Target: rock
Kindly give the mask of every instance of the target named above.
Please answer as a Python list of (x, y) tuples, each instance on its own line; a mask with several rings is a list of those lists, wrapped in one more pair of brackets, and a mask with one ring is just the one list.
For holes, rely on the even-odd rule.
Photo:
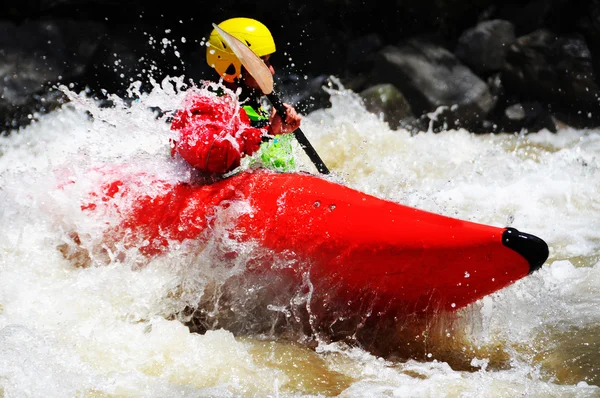
[(103, 31), (101, 26), (93, 23), (66, 21), (40, 21), (36, 22), (27, 22), (19, 26), (6, 22), (0, 23), (0, 78), (4, 83), (0, 88), (0, 95), (3, 100), (18, 106), (25, 103), (30, 95), (43, 91), (48, 82), (68, 81), (81, 76), (85, 71), (85, 66), (94, 52)]
[(28, 125), (37, 119), (39, 115), (46, 114), (58, 108), (69, 100), (61, 91), (51, 89), (40, 93), (30, 94), (21, 105), (15, 106), (7, 102), (0, 101), (0, 135), (7, 135), (11, 132)]
[(350, 41), (347, 45), (348, 48), (346, 66), (351, 73), (359, 73), (371, 71), (377, 52), (383, 47), (383, 39), (377, 34), (370, 34)]
[[(446, 112), (437, 112), (439, 122), (434, 123), (434, 128), (465, 127), (473, 131), (489, 131), (489, 126), (504, 119), (504, 109), (516, 103), (538, 103), (573, 126), (599, 126), (597, 104), (589, 100), (586, 88), (595, 96), (595, 88), (580, 58), (569, 51), (582, 52), (577, 34), (581, 34), (588, 50), (583, 63), (591, 63), (597, 85), (600, 74), (600, 0), (530, 0), (518, 2), (483, 0), (464, 2), (453, 0), (399, 0), (394, 8), (357, 0), (337, 0), (315, 3), (292, 0), (284, 3), (252, 2), (244, 0), (224, 0), (212, 12), (192, 13), (188, 2), (175, 1), (167, 7), (133, 2), (58, 0), (20, 3), (8, 0), (0, 18), (0, 126), (10, 126), (31, 120), (30, 115), (60, 106), (58, 96), (44, 94), (56, 82), (75, 84), (74, 89), (90, 88), (90, 94), (103, 98), (103, 91), (122, 96), (131, 81), (141, 81), (143, 92), (150, 74), (158, 82), (166, 75), (184, 76), (194, 81), (216, 78), (206, 63), (202, 43), (212, 29), (211, 24), (231, 17), (231, 9), (252, 10), (252, 16), (268, 25), (277, 43), (277, 53), (271, 58), (278, 76), (290, 83), (289, 95), (307, 112), (328, 105), (328, 96), (319, 86), (318, 77), (333, 75), (344, 81), (344, 86), (358, 93), (376, 84), (394, 84), (408, 100), (418, 119), (429, 125), (428, 113), (440, 106), (448, 106)], [(558, 35), (557, 43), (545, 43), (546, 50), (531, 48), (517, 50), (509, 66), (498, 67), (510, 56), (500, 44), (510, 41), (512, 23), (517, 35), (527, 37), (533, 29), (544, 28)], [(496, 110), (497, 96), (482, 81), (501, 70), (508, 91)], [(434, 35), (443, 41), (442, 46), (423, 39), (424, 35)], [(530, 64), (538, 61), (553, 66), (544, 71)], [(570, 74), (557, 74), (555, 69), (561, 63)], [(398, 52), (403, 62), (390, 61)], [(553, 85), (557, 88), (549, 94), (545, 90)], [(303, 84), (304, 75), (314, 84)], [(448, 54), (448, 48), (455, 52), (455, 58)], [(397, 43), (416, 36), (421, 38)]]
[(546, 129), (552, 132), (557, 132), (557, 125), (549, 111), (540, 104), (535, 102), (526, 102), (522, 103), (518, 103), (508, 106), (504, 111), (504, 117), (501, 121), (501, 132), (536, 132), (542, 129)]
[(591, 0), (572, 1), (574, 0), (528, 0), (524, 1), (496, 1), (493, 19), (499, 19), (508, 20), (514, 24), (517, 36), (521, 36), (542, 28), (546, 28), (558, 32), (564, 32), (573, 31), (573, 24), (580, 16), (586, 14), (585, 6), (583, 6)]
[(521, 101), (519, 97), (506, 92), (500, 73), (496, 73), (487, 78), (487, 82), (492, 93), (497, 99), (495, 108), (491, 111), (480, 132), (509, 133), (531, 133), (536, 132), (542, 129), (546, 129), (552, 132), (556, 132), (558, 128), (558, 121), (553, 116), (550, 109), (547, 104), (541, 102), (529, 101)]
[(501, 71), (504, 67), (507, 47), (516, 40), (514, 26), (510, 22), (502, 20), (491, 20), (480, 23), (474, 27), (465, 31), (459, 38), (455, 53), (458, 58), (480, 76), (486, 76), (494, 72)]
[(578, 21), (578, 27), (585, 39), (592, 56), (592, 62), (595, 74), (597, 78), (600, 78), (600, 0), (593, 0), (588, 3), (586, 11)]
[(549, 103), (556, 114), (567, 124), (578, 127), (597, 126), (600, 122), (600, 88), (595, 75), (590, 52), (584, 39), (581, 35), (559, 36), (545, 29), (541, 29), (519, 38), (511, 45), (507, 54), (507, 63), (502, 75), (502, 79), (507, 91), (525, 100)]
[(360, 93), (366, 108), (369, 112), (379, 115), (386, 121), (391, 129), (396, 129), (402, 125), (402, 121), (410, 117), (414, 117), (410, 105), (402, 93), (392, 84), (381, 84), (368, 88)]
[(57, 20), (59, 21), (46, 21), (26, 22), (18, 26), (9, 22), (0, 22), (0, 82), (0, 106), (1, 111), (0, 124), (6, 131), (32, 121), (29, 115), (39, 112), (49, 111), (59, 106), (61, 102), (53, 103), (55, 99), (59, 101), (65, 100), (63, 96), (47, 92), (56, 83), (67, 83), (83, 76), (85, 72), (85, 67), (97, 47), (101, 36), (104, 31), (101, 25), (92, 23)]
[(505, 109), (505, 114), (507, 118), (511, 120), (515, 120), (519, 121), (525, 119), (526, 115), (526, 114), (525, 110), (521, 104), (515, 104), (511, 106), (510, 106)]
[(486, 83), (465, 66), (448, 50), (426, 39), (414, 38), (403, 42), (397, 46), (386, 46), (379, 52), (377, 61), (371, 75), (371, 83), (390, 83), (396, 86), (408, 99), (413, 110), (417, 116), (431, 112), (442, 106), (448, 107), (448, 112), (438, 121), (451, 128), (463, 126), (467, 128), (478, 126), (492, 108), (495, 102)]

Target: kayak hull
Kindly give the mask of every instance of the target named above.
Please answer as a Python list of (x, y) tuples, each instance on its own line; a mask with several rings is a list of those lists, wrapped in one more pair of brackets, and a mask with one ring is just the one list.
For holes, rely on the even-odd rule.
[[(207, 239), (223, 210), (237, 203), (244, 203), (247, 209), (229, 220), (229, 237), (240, 242), (253, 242), (265, 250), (264, 255), (253, 258), (247, 267), (249, 273), (277, 275), (291, 284), (302, 285), (310, 296), (313, 314), (335, 316), (336, 312), (349, 312), (368, 307), (371, 312), (430, 313), (436, 311), (456, 311), (521, 279), (543, 264), (548, 255), (547, 245), (539, 238), (511, 229), (490, 226), (439, 215), (375, 197), (317, 176), (301, 173), (278, 173), (265, 170), (243, 172), (208, 185), (179, 184), (174, 186), (163, 182), (156, 182), (164, 188), (156, 195), (137, 195), (131, 208), (125, 212), (122, 224), (107, 233), (107, 239), (124, 241), (129, 246), (138, 246), (146, 256), (161, 255), (174, 242), (182, 242), (189, 239)], [(105, 202), (118, 192), (123, 195), (136, 195), (134, 189), (112, 183), (103, 192)], [(510, 234), (523, 236), (517, 246), (527, 245), (527, 251), (506, 246)], [(280, 267), (274, 263), (274, 258), (282, 255), (293, 259), (293, 266)], [(86, 203), (85, 210), (93, 210), (97, 206)]]

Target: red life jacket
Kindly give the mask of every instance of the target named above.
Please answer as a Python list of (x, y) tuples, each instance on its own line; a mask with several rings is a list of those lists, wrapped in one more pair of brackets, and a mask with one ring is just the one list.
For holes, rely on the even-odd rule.
[(230, 171), (238, 167), (243, 156), (252, 154), (258, 150), (262, 141), (263, 131), (253, 127), (247, 114), (239, 105), (238, 99), (230, 95), (219, 96), (205, 91), (190, 90), (181, 110), (177, 111), (171, 125), (171, 129), (177, 132), (179, 136), (173, 144), (172, 155), (177, 153), (195, 168), (206, 174), (222, 174)]

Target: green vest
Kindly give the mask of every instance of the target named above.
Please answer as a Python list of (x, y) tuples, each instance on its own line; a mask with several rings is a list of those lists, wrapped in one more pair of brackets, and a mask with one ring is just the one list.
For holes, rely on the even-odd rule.
[(271, 140), (262, 144), (260, 148), (260, 157), (264, 165), (272, 169), (283, 172), (295, 170), (296, 165), (294, 160), (292, 142), (294, 138), (293, 134), (285, 134), (283, 135), (277, 135)]
[[(293, 134), (286, 134), (282, 135), (277, 135), (272, 139), (261, 144), (258, 154), (264, 166), (274, 170), (283, 172), (295, 170), (295, 163), (293, 155), (293, 148), (292, 146)], [(252, 125), (258, 127), (263, 127), (268, 123), (269, 117), (267, 113), (260, 108), (256, 111), (251, 105), (244, 105), (243, 108), (251, 121)]]

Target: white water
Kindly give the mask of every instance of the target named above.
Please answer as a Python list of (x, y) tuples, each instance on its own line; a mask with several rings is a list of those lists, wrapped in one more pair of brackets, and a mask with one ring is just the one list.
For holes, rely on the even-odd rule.
[[(367, 193), (438, 213), (497, 226), (511, 226), (543, 238), (550, 245), (550, 258), (540, 271), (463, 311), (453, 334), (466, 335), (468, 347), (452, 347), (461, 361), (470, 362), (478, 371), (459, 370), (433, 355), (407, 360), (380, 359), (363, 350), (338, 344), (321, 344), (315, 349), (283, 340), (264, 341), (255, 336), (236, 336), (225, 330), (211, 330), (203, 335), (191, 333), (180, 321), (167, 319), (199, 298), (209, 279), (226, 279), (238, 270), (211, 268), (209, 255), (189, 256), (184, 247), (139, 269), (134, 254), (125, 261), (79, 269), (63, 257), (56, 246), (70, 242), (68, 232), (78, 231), (86, 248), (102, 242), (101, 232), (111, 220), (90, 219), (80, 210), (81, 200), (95, 185), (97, 176), (90, 169), (103, 166), (118, 166), (121, 172), (147, 171), (173, 181), (189, 179), (189, 169), (169, 157), (169, 127), (163, 118), (156, 118), (149, 108), (176, 109), (184, 94), (168, 81), (128, 107), (118, 101), (115, 107), (100, 109), (87, 97), (69, 92), (73, 102), (28, 127), (0, 139), (0, 381), (0, 397), (147, 396), (342, 396), (347, 397), (396, 396), (400, 397), (481, 396), (586, 397), (599, 396), (600, 346), (600, 131), (563, 130), (556, 134), (545, 132), (529, 135), (475, 135), (465, 131), (411, 134), (393, 130), (363, 108), (354, 93), (330, 89), (333, 107), (304, 116), (302, 129), (333, 173), (331, 178)], [(316, 173), (309, 159), (296, 147), (298, 169)], [(495, 365), (496, 349), (506, 358), (503, 366)]]

